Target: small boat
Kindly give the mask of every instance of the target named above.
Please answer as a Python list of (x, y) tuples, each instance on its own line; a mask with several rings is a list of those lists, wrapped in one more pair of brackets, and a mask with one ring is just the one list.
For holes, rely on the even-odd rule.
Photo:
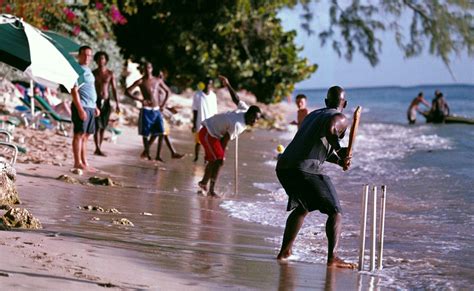
[(452, 116), (447, 116), (445, 119), (445, 123), (457, 123), (470, 124), (474, 124), (474, 118), (470, 118), (461, 116), (451, 115)]
[[(444, 123), (456, 123), (469, 124), (473, 124), (474, 126), (474, 118), (465, 117), (463, 116), (454, 115), (450, 115), (445, 117)], [(419, 112), (427, 119), (427, 123), (431, 123), (431, 121), (429, 119), (429, 111), (424, 111), (426, 112)]]

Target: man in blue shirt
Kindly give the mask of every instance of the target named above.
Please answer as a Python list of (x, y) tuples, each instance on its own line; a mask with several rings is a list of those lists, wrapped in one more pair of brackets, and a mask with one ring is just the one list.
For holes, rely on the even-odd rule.
[(97, 96), (95, 86), (95, 78), (89, 66), (92, 60), (92, 49), (88, 46), (83, 46), (79, 49), (78, 62), (84, 70), (84, 77), (85, 81), (81, 86), (75, 85), (71, 91), (73, 101), (71, 107), (71, 118), (73, 123), (74, 131), (73, 141), (72, 143), (74, 158), (74, 168), (79, 169), (93, 171), (94, 169), (90, 167), (87, 161), (87, 142), (90, 135), (95, 133), (95, 121), (94, 117), (99, 115), (100, 112), (96, 105)]

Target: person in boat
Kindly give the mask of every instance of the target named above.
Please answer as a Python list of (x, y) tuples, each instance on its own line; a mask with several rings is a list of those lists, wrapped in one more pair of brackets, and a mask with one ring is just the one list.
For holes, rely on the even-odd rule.
[(435, 92), (435, 98), (433, 99), (431, 109), (428, 115), (427, 122), (440, 123), (444, 123), (446, 118), (446, 117), (450, 115), (450, 110), (448, 105), (443, 95), (444, 94), (437, 90)]

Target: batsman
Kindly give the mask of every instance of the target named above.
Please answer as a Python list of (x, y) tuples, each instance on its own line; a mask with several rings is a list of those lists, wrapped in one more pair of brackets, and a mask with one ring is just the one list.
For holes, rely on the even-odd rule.
[(326, 161), (340, 166), (342, 171), (350, 168), (352, 147), (359, 119), (360, 107), (356, 112), (351, 134), (350, 147), (342, 147), (339, 142), (344, 136), (349, 125), (349, 120), (342, 112), (347, 105), (347, 102), (344, 89), (338, 86), (329, 88), (325, 101), (326, 107), (311, 112), (303, 121), (300, 128), (277, 162), (276, 171), (277, 176), (288, 196), (287, 211), (291, 211), (286, 223), (281, 249), (277, 257), (278, 261), (286, 259), (292, 254), (293, 244), (306, 216), (310, 212), (318, 210), (328, 216), (325, 228), (328, 244), (327, 267), (356, 268), (356, 264), (346, 262), (337, 255), (337, 248), (341, 232), (342, 218), (342, 211), (335, 187), (328, 176), (323, 174), (323, 165)]

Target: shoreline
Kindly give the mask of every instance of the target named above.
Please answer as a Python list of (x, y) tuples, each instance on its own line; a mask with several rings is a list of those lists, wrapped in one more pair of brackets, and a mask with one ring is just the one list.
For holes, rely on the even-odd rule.
[[(116, 144), (104, 143), (104, 149), (109, 155), (109, 159), (90, 155), (90, 163), (100, 172), (81, 176), (72, 175), (69, 171), (71, 159), (61, 166), (45, 165), (17, 164), (17, 188), (24, 205), (19, 206), (31, 209), (32, 214), (41, 220), (45, 229), (37, 232), (14, 231), (1, 233), (0, 253), (9, 255), (0, 265), (0, 272), (9, 275), (0, 277), (2, 286), (17, 286), (19, 280), (26, 283), (22, 288), (31, 289), (39, 287), (50, 289), (62, 289), (63, 284), (73, 289), (104, 287), (96, 284), (108, 284), (122, 288), (155, 289), (216, 289), (257, 289), (261, 286), (271, 289), (280, 288), (327, 288), (328, 284), (354, 289), (360, 277), (356, 271), (326, 269), (325, 265), (303, 263), (292, 261), (282, 264), (276, 261), (275, 245), (264, 240), (265, 236), (281, 232), (268, 227), (231, 218), (219, 205), (225, 199), (212, 199), (195, 195), (195, 183), (201, 174), (204, 165), (192, 163), (190, 155), (179, 161), (170, 160), (167, 149), (163, 150), (164, 164), (140, 160), (141, 142), (135, 128), (125, 127)], [(69, 184), (55, 179), (61, 174), (67, 174), (83, 180), (92, 175), (104, 176), (109, 175), (115, 180), (124, 181), (124, 187), (89, 186)], [(98, 205), (109, 208), (116, 207), (134, 223), (135, 227), (111, 227), (109, 214), (87, 212), (76, 208), (87, 204)], [(175, 129), (172, 133), (172, 140), (179, 152), (191, 153), (193, 146), (190, 132)], [(228, 182), (233, 158), (229, 149), (229, 161), (224, 168), (221, 189), (228, 192), (231, 187)], [(140, 239), (141, 229), (158, 233), (156, 238), (151, 241)], [(141, 205), (126, 205), (131, 193), (138, 196), (133, 200)], [(252, 140), (257, 138), (254, 130), (243, 137)], [(154, 216), (146, 217), (139, 212), (150, 212)], [(60, 233), (55, 237), (49, 237), (46, 233)], [(93, 148), (93, 141), (89, 142), (89, 153)], [(92, 217), (99, 217), (100, 221), (92, 221)], [(63, 256), (53, 255), (60, 250)], [(115, 266), (114, 270), (108, 270), (110, 265)], [(239, 199), (230, 195), (228, 199)], [(258, 274), (264, 269), (266, 274)]]

